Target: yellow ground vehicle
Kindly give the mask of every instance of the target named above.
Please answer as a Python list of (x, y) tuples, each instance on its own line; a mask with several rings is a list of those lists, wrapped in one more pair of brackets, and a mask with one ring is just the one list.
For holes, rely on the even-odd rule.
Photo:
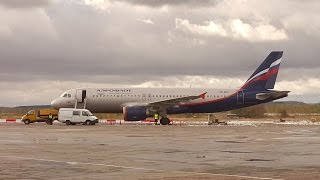
[[(21, 121), (25, 123), (26, 124), (28, 124), (36, 122), (47, 122), (47, 124), (52, 124), (52, 121), (58, 119), (58, 110), (54, 109), (41, 109), (37, 110), (30, 110), (27, 114), (23, 116)], [(49, 118), (50, 115), (52, 115), (52, 119)]]

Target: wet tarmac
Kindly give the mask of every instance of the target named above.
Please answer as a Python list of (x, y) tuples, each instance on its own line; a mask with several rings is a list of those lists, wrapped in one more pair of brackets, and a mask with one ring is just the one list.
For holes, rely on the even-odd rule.
[(320, 125), (291, 125), (267, 124), (251, 126), (168, 126), (142, 125), (107, 125), (85, 126), (81, 125), (71, 126), (57, 124), (50, 126), (38, 123), (29, 125), (17, 124), (0, 124), (0, 179), (124, 179), (166, 179), (170, 180), (185, 179), (320, 179)]

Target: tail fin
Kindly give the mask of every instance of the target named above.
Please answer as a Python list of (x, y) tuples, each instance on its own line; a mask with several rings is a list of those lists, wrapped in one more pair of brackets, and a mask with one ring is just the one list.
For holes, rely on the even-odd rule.
[(272, 51), (263, 62), (257, 69), (250, 77), (242, 87), (241, 89), (259, 90), (272, 89), (273, 89), (275, 84), (280, 65), (283, 52), (284, 51)]

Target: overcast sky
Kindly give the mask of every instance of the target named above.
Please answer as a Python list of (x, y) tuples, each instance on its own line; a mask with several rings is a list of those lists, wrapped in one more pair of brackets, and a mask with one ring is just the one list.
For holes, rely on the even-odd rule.
[(229, 1), (207, 0), (0, 0), (0, 106), (47, 104), (66, 90), (79, 87), (178, 87), (239, 88), (272, 50), (284, 50), (284, 56), (275, 89), (292, 91), (288, 100), (298, 100), (308, 102), (320, 102), (320, 40), (320, 1), (314, 0), (305, 1), (291, 0), (235, 0)]

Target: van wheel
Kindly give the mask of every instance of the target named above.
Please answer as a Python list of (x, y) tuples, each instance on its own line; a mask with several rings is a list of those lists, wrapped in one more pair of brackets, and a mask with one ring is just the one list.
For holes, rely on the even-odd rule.
[(71, 121), (67, 120), (65, 121), (66, 125), (71, 125)]
[(27, 119), (23, 122), (27, 125), (30, 124), (30, 120), (28, 119)]
[(94, 125), (97, 124), (93, 121), (91, 121), (90, 125)]
[(91, 121), (90, 120), (86, 120), (85, 123), (85, 125), (90, 125), (91, 123)]

